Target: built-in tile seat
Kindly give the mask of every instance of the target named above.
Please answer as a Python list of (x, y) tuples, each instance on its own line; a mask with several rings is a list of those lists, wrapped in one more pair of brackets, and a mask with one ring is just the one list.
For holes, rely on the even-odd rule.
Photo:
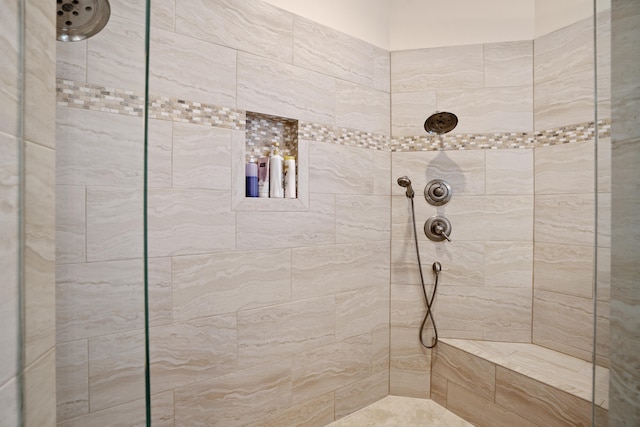
[[(593, 365), (589, 362), (533, 344), (521, 343), (481, 341), (458, 339), (441, 339), (433, 354), (432, 367), (431, 398), (455, 413), (478, 426), (505, 426), (509, 425), (532, 426), (555, 425), (591, 425), (591, 409)], [(596, 392), (595, 396), (597, 425), (607, 418), (609, 369), (596, 366), (595, 375)]]

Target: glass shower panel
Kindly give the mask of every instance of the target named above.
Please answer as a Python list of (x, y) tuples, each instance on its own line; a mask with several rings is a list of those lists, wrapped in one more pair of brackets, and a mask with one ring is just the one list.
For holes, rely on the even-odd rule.
[[(85, 425), (143, 425), (147, 424), (145, 371), (146, 365), (144, 217), (145, 112), (147, 9), (144, 2), (111, 1), (107, 25), (93, 36), (74, 42), (57, 41), (56, 180), (57, 223), (56, 256), (57, 422), (72, 420)], [(67, 13), (77, 2), (62, 0), (59, 13)], [(97, 1), (101, 11), (105, 10), (106, 1)]]

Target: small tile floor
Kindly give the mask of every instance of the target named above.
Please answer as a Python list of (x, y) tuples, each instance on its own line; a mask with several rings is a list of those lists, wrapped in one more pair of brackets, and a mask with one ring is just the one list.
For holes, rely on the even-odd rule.
[(327, 425), (327, 427), (415, 427), (431, 426), (452, 427), (473, 427), (468, 422), (431, 400), (396, 396), (388, 396), (346, 417)]

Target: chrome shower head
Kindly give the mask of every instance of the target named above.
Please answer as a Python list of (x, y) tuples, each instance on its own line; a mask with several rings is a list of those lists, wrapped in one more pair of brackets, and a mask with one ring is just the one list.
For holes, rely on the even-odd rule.
[(397, 179), (397, 183), (402, 187), (404, 187), (407, 189), (406, 191), (406, 195), (409, 199), (414, 197), (414, 192), (412, 188), (411, 181), (407, 176), (402, 176)]
[(436, 112), (427, 118), (424, 124), (424, 128), (427, 133), (434, 135), (440, 135), (445, 134), (451, 131), (456, 127), (458, 123), (458, 119), (456, 115), (452, 113), (448, 112)]

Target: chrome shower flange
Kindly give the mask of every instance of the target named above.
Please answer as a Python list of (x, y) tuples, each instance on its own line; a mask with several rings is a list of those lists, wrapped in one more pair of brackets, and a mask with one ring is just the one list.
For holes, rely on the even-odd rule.
[(434, 179), (425, 185), (424, 194), (425, 198), (428, 203), (434, 206), (440, 206), (445, 204), (451, 199), (452, 195), (452, 188), (447, 182), (442, 179)]

